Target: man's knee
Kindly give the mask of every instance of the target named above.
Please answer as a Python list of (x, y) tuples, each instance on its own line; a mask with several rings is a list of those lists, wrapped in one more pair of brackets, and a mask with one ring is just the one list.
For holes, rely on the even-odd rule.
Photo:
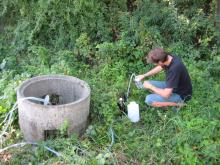
[(151, 95), (147, 95), (145, 99), (145, 103), (149, 105), (152, 105), (153, 101), (152, 95), (150, 94)]

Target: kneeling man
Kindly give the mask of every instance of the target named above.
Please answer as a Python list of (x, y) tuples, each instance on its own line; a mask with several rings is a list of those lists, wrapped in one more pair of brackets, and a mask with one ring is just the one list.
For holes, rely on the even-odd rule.
[(192, 86), (190, 77), (187, 70), (185, 66), (179, 57), (174, 56), (165, 52), (163, 48), (157, 48), (150, 51), (145, 59), (149, 62), (147, 63), (152, 63), (156, 65), (153, 69), (146, 73), (141, 75), (136, 76), (139, 80), (143, 80), (146, 77), (152, 76), (158, 73), (163, 70), (165, 71), (166, 77), (166, 81), (144, 81), (144, 85), (143, 83), (144, 88), (149, 90), (154, 94), (147, 95), (145, 101), (146, 104), (156, 107), (172, 106), (176, 106), (178, 102), (184, 102), (190, 100), (192, 96)]

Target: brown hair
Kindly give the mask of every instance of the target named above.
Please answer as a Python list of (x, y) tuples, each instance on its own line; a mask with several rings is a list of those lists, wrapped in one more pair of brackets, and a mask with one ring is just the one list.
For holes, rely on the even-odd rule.
[(147, 62), (150, 63), (158, 63), (159, 61), (164, 62), (167, 60), (168, 54), (169, 53), (165, 52), (163, 48), (156, 48), (152, 50), (148, 53), (147, 58)]

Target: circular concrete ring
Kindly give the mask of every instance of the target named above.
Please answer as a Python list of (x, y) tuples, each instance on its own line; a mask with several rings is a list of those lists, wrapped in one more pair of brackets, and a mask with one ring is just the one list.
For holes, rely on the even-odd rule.
[[(78, 134), (82, 134), (86, 127), (89, 113), (90, 103), (90, 89), (89, 85), (85, 82), (77, 78), (69, 76), (59, 75), (45, 75), (32, 78), (23, 82), (20, 86), (17, 91), (18, 108), (19, 118), (19, 124), (22, 132), (26, 141), (38, 141), (46, 139), (45, 131), (50, 131), (59, 130), (66, 121), (68, 123), (67, 130), (68, 135), (74, 133)], [(41, 98), (49, 94), (55, 94), (59, 96), (60, 101), (60, 105), (45, 105), (29, 100), (25, 100), (22, 98), (31, 97)]]

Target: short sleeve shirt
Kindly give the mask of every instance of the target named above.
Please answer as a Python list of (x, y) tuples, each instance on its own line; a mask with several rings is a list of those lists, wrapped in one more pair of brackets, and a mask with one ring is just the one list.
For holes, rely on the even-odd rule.
[(179, 57), (173, 56), (172, 56), (173, 58), (169, 66), (167, 66), (163, 69), (165, 69), (166, 77), (166, 82), (167, 88), (173, 88), (173, 93), (175, 93), (179, 94), (184, 101), (186, 101), (190, 99), (192, 95), (192, 86), (190, 77), (187, 70), (185, 66)]

